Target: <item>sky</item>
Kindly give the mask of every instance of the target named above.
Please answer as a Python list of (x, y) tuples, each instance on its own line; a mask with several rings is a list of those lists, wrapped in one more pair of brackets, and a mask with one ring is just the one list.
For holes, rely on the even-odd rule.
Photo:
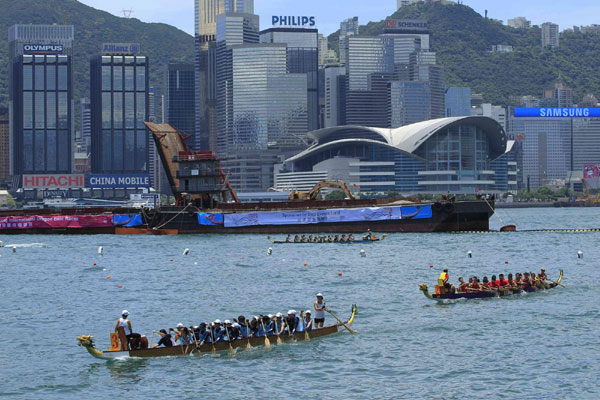
[[(261, 16), (261, 30), (271, 27), (271, 15), (282, 15), (315, 16), (318, 30), (326, 35), (338, 30), (340, 21), (357, 15), (361, 24), (373, 21), (379, 21), (395, 12), (397, 0), (255, 0), (255, 12)], [(538, 26), (544, 22), (558, 23), (561, 30), (577, 25), (600, 24), (600, 0), (580, 0), (551, 2), (547, 0), (462, 0), (463, 4), (467, 5), (483, 15), (487, 8), (489, 17), (503, 21), (516, 16), (524, 16)], [(79, 0), (83, 3), (119, 16), (123, 16), (122, 9), (134, 10), (131, 16), (146, 22), (160, 22), (170, 24), (193, 35), (194, 31), (194, 0)]]

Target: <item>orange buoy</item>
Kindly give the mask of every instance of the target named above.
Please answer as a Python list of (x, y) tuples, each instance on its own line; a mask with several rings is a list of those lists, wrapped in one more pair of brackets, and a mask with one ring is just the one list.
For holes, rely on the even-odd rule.
[(123, 288), (123, 286), (122, 285), (118, 285), (118, 288)]
[(341, 271), (339, 274), (338, 272), (338, 276), (342, 276), (342, 275)]
[(309, 265), (305, 262), (304, 265), (305, 266)]
[(505, 261), (505, 264), (508, 264), (508, 261)]
[(428, 266), (431, 268), (433, 268), (433, 265)]
[(106, 279), (110, 279), (111, 277), (109, 274), (107, 277), (106, 275)]
[(175, 260), (171, 259), (169, 260), (172, 262)]
[(96, 266), (98, 264), (94, 263), (93, 262), (93, 266)]

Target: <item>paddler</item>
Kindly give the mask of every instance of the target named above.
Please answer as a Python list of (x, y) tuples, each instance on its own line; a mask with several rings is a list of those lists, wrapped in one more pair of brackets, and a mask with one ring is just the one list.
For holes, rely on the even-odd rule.
[(449, 278), (448, 269), (444, 269), (440, 274), (438, 280), (438, 285), (440, 288), (444, 288), (444, 290), (442, 294), (451, 292), (451, 286), (449, 283)]
[(314, 303), (315, 316), (314, 320), (314, 324), (315, 328), (318, 328), (323, 327), (325, 318), (325, 311), (326, 305), (323, 299), (323, 294), (321, 293), (317, 293), (316, 296), (317, 299)]
[(300, 242), (300, 237), (297, 235), (295, 235), (294, 239), (294, 243), (296, 243)]
[(305, 235), (302, 235), (301, 240), (302, 243), (307, 243), (307, 239)]
[(275, 335), (280, 335), (282, 334), (284, 329), (283, 316), (279, 311), (275, 316), (274, 320), (273, 321), (273, 331)]
[(549, 280), (547, 276), (544, 268), (541, 268), (541, 272), (538, 275), (539, 279), (543, 281)]
[(313, 329), (313, 321), (311, 318), (311, 312), (310, 310), (306, 310), (308, 311), (304, 312), (304, 328), (307, 332), (308, 331)]
[(298, 326), (299, 320), (300, 319), (296, 316), (297, 312), (294, 310), (289, 310), (287, 314), (286, 322), (288, 333), (289, 335), (293, 335), (296, 331)]
[(215, 343), (220, 342), (218, 341), (223, 341), (224, 335), (225, 337), (225, 332), (219, 319), (216, 319), (213, 323), (213, 335)]
[(288, 234), (285, 240), (286, 243), (290, 243), (291, 241), (291, 236), (292, 235)]
[(153, 333), (158, 333), (161, 337), (157, 344), (156, 344), (151, 348), (157, 348), (162, 345), (162, 346), (167, 347), (171, 347), (175, 344), (171, 336), (164, 328), (159, 331), (152, 330)]
[(457, 291), (461, 293), (465, 293), (468, 285), (468, 283), (464, 281), (463, 277), (460, 277), (458, 278), (459, 284), (457, 288)]

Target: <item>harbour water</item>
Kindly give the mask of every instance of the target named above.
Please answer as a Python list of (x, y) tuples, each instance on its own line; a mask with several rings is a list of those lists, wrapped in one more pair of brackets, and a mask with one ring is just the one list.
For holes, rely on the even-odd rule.
[[(118, 398), (138, 399), (175, 397), (188, 398), (429, 398), (433, 399), (484, 398), (529, 399), (554, 398), (595, 399), (599, 397), (600, 356), (599, 329), (600, 232), (520, 232), (476, 234), (390, 234), (383, 242), (365, 245), (318, 244), (271, 245), (263, 235), (207, 236), (61, 236), (29, 235), (0, 237), (6, 246), (16, 245), (16, 254), (8, 247), (0, 249), (1, 291), (0, 303), (3, 338), (0, 343), (0, 395), (13, 399)], [(179, 322), (189, 325), (213, 319), (309, 308), (317, 292), (323, 292), (329, 308), (346, 319), (354, 302), (360, 311), (353, 326), (360, 334), (343, 333), (312, 341), (240, 351), (235, 355), (181, 357), (107, 362), (92, 358), (74, 339), (80, 334), (94, 335), (98, 348), (108, 348), (109, 336), (122, 309), (130, 310), (134, 330), (150, 337), (152, 329), (173, 327)], [(443, 266), (449, 268), (452, 282), (460, 277), (545, 269), (552, 279), (564, 268), (566, 288), (508, 298), (467, 301), (438, 305), (418, 291), (418, 284), (425, 281), (432, 288)], [(491, 220), (493, 227), (515, 222), (519, 229), (558, 228), (600, 228), (599, 209), (547, 209), (500, 210)], [(98, 246), (104, 246), (104, 256), (97, 255)], [(360, 248), (365, 250), (368, 257), (360, 258)], [(576, 258), (579, 249), (585, 256)]]

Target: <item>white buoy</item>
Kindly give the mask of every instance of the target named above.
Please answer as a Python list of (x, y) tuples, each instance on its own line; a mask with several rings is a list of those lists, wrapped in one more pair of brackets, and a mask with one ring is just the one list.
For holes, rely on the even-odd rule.
[(0, 248), (4, 247), (4, 245), (2, 241), (0, 241)]
[(101, 255), (103, 254), (103, 246), (99, 246), (98, 249), (98, 254)]
[(15, 253), (16, 253), (17, 249), (16, 251), (16, 246), (13, 246), (12, 248), (12, 252)]
[(270, 246), (267, 250), (267, 255), (270, 255), (268, 256), (272, 255), (273, 250), (272, 249)]
[(579, 259), (583, 258), (583, 253), (580, 249), (577, 253), (578, 258), (581, 258)]
[(360, 256), (362, 257), (366, 257), (366, 253), (364, 249), (361, 249), (360, 252)]
[(189, 255), (190, 251), (190, 250), (191, 249), (187, 248), (183, 251), (183, 255)]
[(472, 251), (468, 250), (470, 251), (467, 252), (468, 258), (472, 258)]

